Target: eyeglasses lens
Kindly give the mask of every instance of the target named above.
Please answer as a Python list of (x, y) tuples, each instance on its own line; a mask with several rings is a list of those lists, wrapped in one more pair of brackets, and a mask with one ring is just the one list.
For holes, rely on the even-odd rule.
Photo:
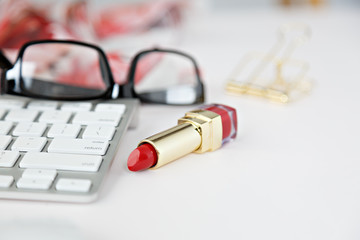
[(79, 98), (77, 97), (95, 97), (104, 93), (108, 88), (110, 84), (109, 78), (109, 74), (104, 65), (105, 60), (99, 52), (95, 49), (81, 45), (61, 43), (44, 43), (27, 46), (23, 55), (21, 66), (21, 72), (22, 88), (28, 92), (39, 96), (46, 97)]
[(195, 102), (197, 97), (196, 87), (199, 85), (198, 76), (193, 62), (188, 58), (179, 54), (168, 52), (151, 52), (141, 56), (137, 63), (134, 77), (135, 85), (135, 92), (144, 100), (150, 102), (154, 102), (172, 104), (191, 104)]

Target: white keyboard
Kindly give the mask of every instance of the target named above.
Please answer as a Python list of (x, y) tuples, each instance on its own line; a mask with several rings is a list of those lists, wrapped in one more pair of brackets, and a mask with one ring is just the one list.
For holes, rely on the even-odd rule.
[(79, 102), (68, 102), (41, 100), (11, 96), (0, 96), (0, 198), (34, 200), (78, 202), (89, 202), (96, 199), (101, 185), (115, 155), (120, 139), (127, 129), (136, 112), (138, 101), (133, 99), (126, 99)]

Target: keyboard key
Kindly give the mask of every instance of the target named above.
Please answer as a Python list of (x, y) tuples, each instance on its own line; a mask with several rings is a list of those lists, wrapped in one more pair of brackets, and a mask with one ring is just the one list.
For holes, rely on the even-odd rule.
[(54, 180), (43, 178), (34, 179), (32, 178), (24, 178), (22, 177), (18, 180), (17, 185), (18, 188), (29, 189), (45, 190), (49, 189), (53, 181)]
[(48, 126), (44, 123), (32, 122), (21, 122), (17, 124), (17, 125), (14, 129), (12, 135), (15, 136), (22, 136), (37, 137), (41, 137), (45, 131), (47, 127)]
[(26, 102), (21, 100), (5, 99), (0, 99), (0, 108), (3, 109), (20, 109), (24, 107), (26, 103)]
[(18, 151), (8, 151), (4, 150), (6, 151), (0, 151), (0, 167), (13, 167), (15, 163), (19, 157), (20, 155)]
[(22, 178), (41, 179), (45, 178), (46, 179), (50, 179), (53, 181), (55, 178), (57, 174), (56, 170), (50, 169), (25, 169), (22, 175)]
[(85, 155), (67, 154), (54, 153), (36, 152), (30, 152), (25, 154), (20, 163), (20, 168), (31, 168), (46, 169), (65, 170), (72, 171), (93, 172), (97, 172), (99, 168), (102, 161), (102, 157), (100, 156)]
[(53, 124), (47, 134), (48, 137), (53, 138), (57, 137), (70, 138), (76, 138), (78, 135), (81, 129), (81, 125), (77, 124)]
[(47, 141), (48, 140), (44, 137), (31, 137), (21, 136), (17, 138), (12, 146), (11, 145), (11, 150), (18, 151), (35, 151), (40, 152), (44, 147)]
[(12, 138), (10, 137), (12, 136), (4, 135), (0, 135), (0, 150), (3, 150), (7, 148), (10, 143)]
[(0, 121), (0, 135), (4, 135), (8, 134), (13, 125), (13, 123), (11, 122), (4, 121)]
[(86, 179), (78, 179), (60, 178), (56, 185), (56, 190), (61, 191), (81, 192), (87, 192), (90, 190), (91, 184), (92, 184), (90, 180)]
[(50, 144), (48, 148), (48, 152), (51, 153), (64, 153), (77, 154), (100, 155), (104, 155), (107, 149), (109, 144), (108, 141), (101, 140), (83, 139), (72, 139), (58, 138), (54, 138)]
[(111, 126), (99, 125), (90, 125), (88, 126), (87, 126), (82, 136), (83, 139), (94, 139), (107, 140), (111, 140), (115, 132), (115, 127)]
[(125, 110), (125, 106), (124, 104), (120, 104), (102, 103), (98, 103), (95, 108), (95, 112), (102, 112), (106, 111), (113, 112), (117, 112), (121, 114), (123, 114)]
[(65, 111), (45, 111), (47, 112), (43, 112), (39, 118), (38, 122), (51, 123), (67, 123), (69, 120), (72, 114), (71, 112)]
[(37, 110), (19, 109), (14, 109), (9, 111), (5, 118), (6, 121), (11, 121), (18, 122), (23, 121), (21, 122), (27, 121), (31, 122), (34, 121), (37, 116), (39, 112)]
[(91, 125), (98, 124), (103, 125), (118, 126), (122, 114), (117, 112), (80, 112), (76, 114), (75, 114), (74, 118), (72, 122), (75, 123), (83, 125)]
[(88, 102), (72, 102), (68, 103), (63, 103), (60, 109), (64, 111), (78, 112), (81, 111), (90, 111), (92, 107), (92, 104)]
[(54, 101), (32, 101), (28, 104), (27, 109), (29, 109), (45, 111), (52, 110), (56, 110), (58, 105), (58, 102)]
[(14, 181), (14, 177), (13, 176), (5, 175), (0, 175), (0, 187), (3, 188), (7, 188), (11, 186)]
[(0, 109), (0, 118), (4, 118), (2, 117), (5, 115), (6, 111), (5, 109)]

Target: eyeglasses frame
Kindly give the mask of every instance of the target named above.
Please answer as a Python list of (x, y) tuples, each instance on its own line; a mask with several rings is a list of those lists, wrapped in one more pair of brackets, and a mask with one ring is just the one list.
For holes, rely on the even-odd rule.
[[(181, 51), (170, 49), (155, 48), (141, 51), (137, 53), (130, 63), (130, 67), (127, 75), (127, 79), (126, 83), (120, 85), (115, 82), (113, 76), (108, 59), (104, 51), (99, 47), (89, 43), (73, 40), (68, 40), (49, 39), (45, 40), (40, 40), (30, 41), (24, 44), (20, 49), (17, 57), (15, 61), (20, 63), (19, 78), (21, 92), (12, 91), (8, 86), (8, 80), (6, 80), (6, 72), (16, 66), (10, 62), (2, 52), (0, 48), (0, 68), (1, 72), (0, 77), (0, 94), (9, 93), (13, 95), (17, 95), (26, 96), (34, 98), (45, 98), (27, 91), (23, 85), (24, 83), (22, 73), (22, 69), (23, 57), (26, 49), (30, 46), (40, 44), (49, 43), (72, 44), (80, 46), (92, 48), (98, 52), (100, 58), (103, 62), (100, 61), (100, 69), (103, 74), (104, 70), (108, 74), (109, 88), (103, 93), (98, 96), (88, 97), (78, 97), (71, 99), (68, 97), (64, 98), (60, 97), (45, 97), (50, 100), (73, 101), (79, 101), (99, 99), (130, 98), (137, 98), (143, 102), (148, 102), (160, 104), (164, 102), (149, 101), (141, 97), (141, 94), (136, 93), (135, 88), (134, 76), (135, 76), (136, 67), (141, 57), (152, 52), (158, 52), (178, 54), (189, 59), (193, 64), (196, 76), (197, 85), (196, 92), (196, 100), (190, 104), (203, 103), (204, 101), (204, 86), (201, 80), (199, 68), (197, 63), (193, 57)], [(172, 105), (185, 105), (183, 104), (169, 104)], [(116, 96), (114, 96), (116, 92), (118, 92)]]

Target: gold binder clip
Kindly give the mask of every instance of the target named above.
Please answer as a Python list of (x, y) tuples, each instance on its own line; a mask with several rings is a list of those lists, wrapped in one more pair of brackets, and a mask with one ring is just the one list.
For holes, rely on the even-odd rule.
[[(266, 54), (258, 53), (251, 53), (246, 55), (234, 70), (230, 76), (226, 86), (226, 90), (231, 93), (240, 94), (247, 94), (264, 97), (277, 102), (286, 103), (295, 99), (309, 92), (312, 84), (310, 79), (306, 75), (309, 69), (309, 64), (303, 61), (290, 58), (295, 49), (303, 44), (310, 39), (311, 33), (309, 26), (302, 24), (287, 24), (280, 27), (278, 40), (274, 46)], [(252, 69), (249, 65), (253, 65)]]

